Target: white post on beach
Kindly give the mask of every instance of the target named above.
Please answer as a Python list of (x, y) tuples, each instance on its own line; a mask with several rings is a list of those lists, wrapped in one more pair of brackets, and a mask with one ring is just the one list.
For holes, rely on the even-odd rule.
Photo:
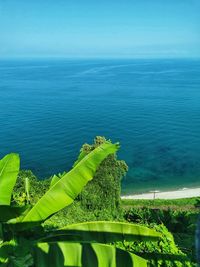
[(159, 193), (161, 191), (155, 190), (149, 192), (152, 193), (153, 193), (153, 199), (157, 198), (156, 197), (156, 193)]

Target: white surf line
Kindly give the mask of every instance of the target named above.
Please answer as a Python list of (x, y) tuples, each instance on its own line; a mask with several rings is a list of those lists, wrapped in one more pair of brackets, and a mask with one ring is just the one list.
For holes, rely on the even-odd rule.
[(200, 188), (194, 188), (192, 189), (184, 188), (179, 190), (173, 191), (160, 192), (158, 191), (152, 191), (148, 193), (147, 193), (132, 195), (121, 196), (122, 199), (176, 199), (185, 198), (200, 197)]

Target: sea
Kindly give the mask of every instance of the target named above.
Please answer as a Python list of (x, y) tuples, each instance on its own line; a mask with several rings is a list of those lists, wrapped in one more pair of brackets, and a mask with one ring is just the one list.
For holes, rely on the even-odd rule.
[(130, 194), (158, 190), (162, 191), (185, 188), (192, 188), (200, 186), (200, 60), (195, 59), (57, 59), (38, 59), (0, 59), (0, 157), (11, 152), (19, 153), (21, 158), (21, 169), (31, 169), (40, 179), (49, 178), (52, 174), (69, 170), (76, 159), (83, 143), (92, 143), (95, 136), (104, 136), (114, 142), (120, 142), (121, 147), (118, 153), (118, 159), (125, 160), (129, 168), (127, 175), (122, 179), (122, 194)]

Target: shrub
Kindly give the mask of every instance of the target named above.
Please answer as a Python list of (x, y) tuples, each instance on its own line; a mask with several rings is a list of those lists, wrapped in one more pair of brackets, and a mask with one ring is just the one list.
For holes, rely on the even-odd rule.
[(143, 242), (139, 241), (129, 242), (118, 242), (117, 247), (121, 248), (140, 256), (148, 260), (149, 264), (149, 267), (192, 267), (196, 266), (195, 263), (192, 263), (185, 253), (182, 252), (175, 244), (173, 236), (167, 229), (164, 225), (158, 225), (152, 224), (149, 226), (162, 234), (162, 237), (160, 241), (156, 242), (147, 241)]

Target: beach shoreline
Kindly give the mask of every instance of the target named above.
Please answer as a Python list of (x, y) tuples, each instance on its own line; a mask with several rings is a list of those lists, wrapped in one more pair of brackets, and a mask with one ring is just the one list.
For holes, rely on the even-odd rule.
[(147, 200), (156, 199), (178, 199), (185, 198), (200, 197), (200, 187), (196, 188), (185, 188), (177, 190), (167, 191), (151, 191), (147, 193), (135, 194), (129, 195), (125, 195), (121, 196), (121, 199), (136, 199), (134, 200), (141, 199), (149, 199)]

